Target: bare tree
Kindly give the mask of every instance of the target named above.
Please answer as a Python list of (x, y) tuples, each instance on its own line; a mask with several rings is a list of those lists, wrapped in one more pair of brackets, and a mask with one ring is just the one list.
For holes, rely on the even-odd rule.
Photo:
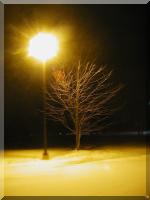
[(95, 132), (99, 131), (105, 127), (102, 122), (106, 119), (113, 113), (116, 108), (113, 108), (111, 102), (121, 88), (120, 84), (114, 87), (110, 80), (112, 75), (112, 71), (105, 66), (100, 66), (99, 68), (93, 64), (89, 63), (84, 64), (84, 65), (79, 62), (76, 67), (68, 68), (60, 68), (51, 72), (49, 86), (47, 92), (47, 107), (46, 112), (48, 116), (54, 120), (59, 122), (71, 132), (75, 134), (76, 138), (76, 149), (79, 149), (80, 145), (80, 139), (82, 134)]

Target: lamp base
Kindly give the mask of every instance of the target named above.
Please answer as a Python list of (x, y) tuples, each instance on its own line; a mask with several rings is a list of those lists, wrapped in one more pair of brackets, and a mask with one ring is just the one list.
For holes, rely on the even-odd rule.
[(49, 157), (48, 153), (45, 153), (44, 151), (42, 159), (44, 160), (48, 160), (49, 158)]

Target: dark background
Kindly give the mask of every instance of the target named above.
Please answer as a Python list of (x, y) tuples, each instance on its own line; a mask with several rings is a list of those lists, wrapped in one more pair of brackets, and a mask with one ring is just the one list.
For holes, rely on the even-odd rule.
[[(105, 64), (109, 67), (114, 70), (113, 82), (117, 83), (120, 82), (125, 86), (117, 98), (117, 102), (121, 109), (111, 117), (112, 125), (102, 132), (106, 134), (110, 133), (119, 135), (124, 132), (135, 132), (139, 133), (150, 130), (150, 124), (148, 121), (150, 110), (149, 100), (150, 93), (148, 85), (148, 74), (147, 33), (148, 21), (147, 15), (148, 11), (146, 5), (5, 5), (5, 148), (33, 146), (37, 147), (42, 145), (42, 92), (41, 88), (42, 84), (42, 69), (39, 63), (31, 60), (26, 57), (24, 48), (27, 44), (29, 33), (33, 34), (45, 27), (49, 30), (55, 31), (62, 34), (64, 37), (61, 48), (63, 49), (56, 61), (49, 62), (48, 66), (54, 66), (58, 63), (70, 64), (76, 60), (80, 59), (85, 61), (95, 60), (97, 65)], [(50, 120), (48, 121), (49, 145), (61, 144), (65, 133), (63, 128)], [(72, 136), (66, 136), (69, 142), (72, 141)], [(89, 141), (94, 141), (91, 137)]]

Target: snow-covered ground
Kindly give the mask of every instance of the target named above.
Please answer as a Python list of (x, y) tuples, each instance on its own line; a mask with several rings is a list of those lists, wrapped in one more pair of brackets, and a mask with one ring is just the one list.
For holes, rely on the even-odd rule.
[(42, 160), (42, 150), (19, 150), (5, 151), (5, 196), (77, 196), (106, 196), (118, 196), (116, 195), (123, 196), (146, 196), (146, 151), (145, 147), (120, 147), (104, 147), (92, 150), (82, 150), (78, 151), (67, 149), (49, 149), (50, 160)]

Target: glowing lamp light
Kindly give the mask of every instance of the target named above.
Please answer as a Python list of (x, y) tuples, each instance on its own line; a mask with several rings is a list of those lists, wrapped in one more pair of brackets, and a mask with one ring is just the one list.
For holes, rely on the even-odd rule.
[(59, 48), (59, 44), (58, 40), (53, 34), (40, 32), (32, 38), (29, 42), (29, 46), (28, 50), (29, 56), (31, 56), (43, 62), (46, 62), (47, 60), (52, 58), (56, 56), (58, 52)]

